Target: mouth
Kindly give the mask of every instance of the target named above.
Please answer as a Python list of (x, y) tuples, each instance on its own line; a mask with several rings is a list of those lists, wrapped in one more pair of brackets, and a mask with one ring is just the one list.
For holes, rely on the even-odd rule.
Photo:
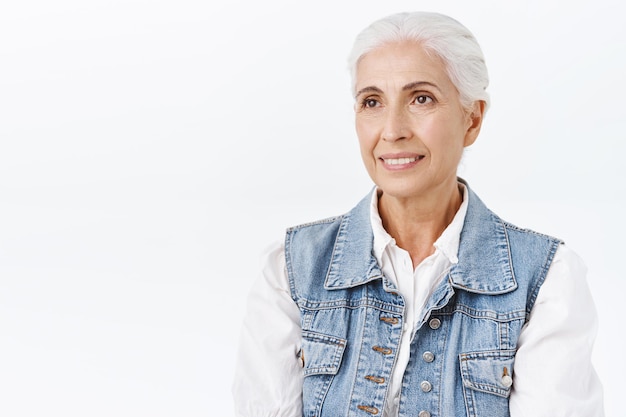
[(379, 157), (383, 164), (390, 169), (403, 169), (412, 167), (425, 157), (424, 155), (414, 154), (387, 154)]
[(410, 163), (415, 162), (423, 157), (406, 157), (404, 158), (381, 158), (385, 164), (392, 165), (401, 165)]

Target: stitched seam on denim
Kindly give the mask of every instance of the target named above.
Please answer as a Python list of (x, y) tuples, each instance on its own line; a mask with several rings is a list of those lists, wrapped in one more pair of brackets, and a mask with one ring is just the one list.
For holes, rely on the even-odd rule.
[[(361, 286), (380, 279), (384, 278), (385, 277), (381, 274), (377, 274), (365, 280), (363, 280), (357, 281), (353, 283), (349, 283), (345, 285), (340, 286), (334, 285), (333, 286), (328, 288), (328, 289), (333, 290), (342, 290), (354, 288)], [(332, 262), (331, 264), (331, 268), (330, 266), (329, 271), (332, 269)], [(325, 279), (325, 283), (327, 282)]]
[(501, 220), (507, 229), (515, 230), (515, 231), (528, 233), (537, 236), (546, 238), (552, 241), (561, 241), (558, 238), (538, 232), (531, 229), (523, 228), (510, 223), (504, 220)]
[[(514, 288), (518, 288), (517, 280), (515, 276), (515, 271), (513, 267), (513, 263), (511, 249), (511, 243), (509, 237), (508, 231), (504, 222), (501, 218), (500, 220), (502, 224), (502, 229), (504, 233), (504, 238), (506, 239), (506, 243), (508, 260), (508, 266), (511, 274), (511, 278), (513, 282), (514, 286)], [(506, 289), (509, 290), (511, 289)]]
[(501, 313), (491, 310), (478, 310), (457, 302), (454, 309), (452, 311), (440, 312), (436, 313), (437, 315), (448, 316), (458, 313), (462, 313), (469, 317), (477, 319), (486, 319), (498, 322), (507, 322), (524, 319), (526, 312), (522, 309), (505, 313)]
[[(365, 347), (363, 342), (365, 329), (365, 325), (367, 321), (367, 315), (364, 319), (364, 323), (359, 328), (358, 334), (356, 336), (355, 340), (358, 340), (362, 343), (359, 343), (358, 352), (354, 352), (359, 356), (356, 356), (357, 362), (355, 369), (355, 372), (358, 372), (364, 353), (363, 351)], [(350, 409), (356, 400), (354, 400), (356, 385), (357, 387), (357, 378), (352, 378), (352, 385), (350, 389), (350, 394), (348, 402)], [(367, 293), (367, 287), (366, 290)]]
[(293, 233), (289, 231), (285, 234), (285, 252), (284, 250), (285, 257), (285, 261), (290, 290), (290, 294), (292, 299), (297, 303), (299, 298), (296, 292), (295, 281), (293, 275), (293, 270), (291, 258), (291, 241), (293, 237)]
[[(465, 386), (465, 384), (461, 384), (463, 392), (463, 395), (466, 412), (468, 416), (474, 416), (474, 414), (473, 409), (474, 411), (473, 402), (473, 397), (474, 391)], [(461, 366), (460, 363), (459, 366)]]
[(399, 305), (386, 303), (379, 300), (363, 297), (355, 300), (347, 298), (329, 301), (314, 301), (299, 297), (297, 303), (301, 309), (310, 310), (335, 309), (340, 308), (356, 309), (363, 308), (373, 308), (384, 312), (398, 314), (403, 313), (403, 306)]
[(507, 398), (510, 394), (511, 389), (509, 388), (505, 389), (493, 384), (486, 382), (477, 382), (472, 380), (470, 371), (468, 365), (470, 361), (478, 359), (502, 359), (513, 360), (515, 355), (515, 350), (507, 349), (509, 350), (497, 350), (485, 351), (462, 353), (459, 355), (461, 370), (464, 382), (463, 385), (465, 387), (467, 383), (472, 390), (483, 392), (496, 395)]
[(508, 398), (510, 393), (510, 390), (499, 388), (493, 385), (480, 383), (471, 382), (471, 386), (467, 387), (476, 391), (496, 395), (501, 397)]
[(331, 359), (324, 364), (309, 367), (304, 369), (304, 375), (306, 376), (322, 374), (330, 374), (334, 375), (338, 372), (347, 342), (346, 340), (338, 337), (321, 333), (309, 331), (303, 331), (302, 334), (303, 341), (310, 343), (320, 343), (326, 345), (333, 350), (333, 355)]
[[(442, 392), (442, 386), (444, 382), (444, 377), (443, 379), (444, 372), (445, 360), (440, 360), (435, 363), (436, 370), (435, 374), (441, 376), (437, 379), (438, 385), (437, 390), (439, 394), (437, 404), (437, 416), (443, 408), (443, 401), (445, 401), (441, 394)], [(442, 345), (441, 347), (437, 346), (437, 349), (443, 352), (447, 352), (447, 344), (450, 333), (448, 329), (448, 323), (442, 323), (442, 326), (445, 326), (443, 330), (442, 334), (439, 338)], [(456, 302), (456, 297), (454, 301)]]
[(506, 322), (500, 322), (498, 328), (499, 334), (499, 344), (501, 349), (505, 349), (510, 347), (510, 343), (509, 324)]
[(336, 257), (341, 257), (342, 255), (341, 251), (345, 242), (345, 230), (348, 226), (350, 222), (350, 215), (344, 215), (340, 219), (339, 227), (335, 236), (332, 249), (330, 256), (330, 261), (326, 275), (324, 279), (324, 284), (325, 288), (329, 280), (331, 271), (334, 269), (337, 261)]
[(301, 322), (302, 330), (304, 331), (308, 331), (310, 330), (317, 311), (318, 310), (305, 310), (301, 309)]
[(486, 359), (490, 358), (501, 359), (508, 359), (514, 357), (516, 350), (514, 349), (505, 349), (501, 350), (492, 350), (478, 351), (464, 352), (459, 355), (461, 361), (475, 359)]
[(298, 225), (289, 227), (286, 229), (288, 233), (306, 228), (312, 226), (327, 224), (333, 223), (339, 220), (345, 216), (346, 215), (341, 215), (339, 216), (335, 216), (310, 222), (305, 223)]
[(541, 272), (539, 277), (529, 286), (530, 297), (528, 298), (527, 307), (526, 321), (528, 321), (531, 312), (536, 300), (539, 291), (545, 280), (547, 276), (548, 272), (558, 248), (562, 242), (558, 240), (551, 240), (548, 255), (545, 260), (544, 263), (540, 269)]

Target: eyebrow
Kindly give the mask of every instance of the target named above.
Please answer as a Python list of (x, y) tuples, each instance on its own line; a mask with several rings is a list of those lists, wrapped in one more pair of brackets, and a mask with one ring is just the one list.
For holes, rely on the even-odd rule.
[(438, 86), (436, 84), (426, 81), (420, 81), (416, 82), (413, 82), (405, 85), (402, 89), (404, 91), (411, 90), (419, 87), (426, 86), (430, 86), (435, 88), (439, 90)]
[[(430, 86), (435, 88), (440, 91), (437, 85), (427, 81), (415, 81), (417, 82), (412, 82), (403, 86), (402, 91), (412, 90), (419, 87), (426, 86)], [(382, 94), (383, 92), (381, 89), (375, 86), (368, 86), (358, 91), (355, 95), (355, 98), (364, 93), (373, 92), (373, 93)]]
[(371, 92), (381, 94), (383, 93), (383, 91), (377, 87), (373, 86), (367, 86), (369, 87), (365, 87), (357, 92), (355, 95), (355, 98), (364, 93)]

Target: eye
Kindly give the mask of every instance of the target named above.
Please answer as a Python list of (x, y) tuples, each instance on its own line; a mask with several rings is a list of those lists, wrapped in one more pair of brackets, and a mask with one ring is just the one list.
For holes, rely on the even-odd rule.
[(431, 97), (427, 95), (419, 95), (415, 97), (414, 102), (416, 104), (425, 104), (430, 103), (433, 101), (432, 97)]
[(362, 100), (361, 104), (363, 108), (373, 108), (378, 106), (379, 104), (378, 100), (377, 100), (373, 98), (364, 98), (366, 99)]

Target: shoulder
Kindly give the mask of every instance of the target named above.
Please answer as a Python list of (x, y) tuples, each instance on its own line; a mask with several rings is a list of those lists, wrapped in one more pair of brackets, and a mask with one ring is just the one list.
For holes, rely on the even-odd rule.
[(488, 208), (474, 192), (469, 189), (469, 202), (460, 241), (459, 258), (464, 259), (471, 264), (480, 263), (486, 258), (496, 258), (503, 264), (512, 263), (522, 267), (536, 265), (538, 261), (545, 267), (549, 266), (561, 242), (559, 239), (527, 228), (523, 228), (504, 220)]
[(322, 243), (330, 240), (334, 240), (339, 230), (340, 224), (345, 216), (341, 215), (305, 223), (287, 228), (284, 245), (288, 253), (294, 245), (303, 246), (316, 246)]
[(509, 234), (518, 234), (526, 236), (532, 239), (533, 238), (555, 242), (562, 243), (561, 239), (550, 235), (539, 232), (529, 228), (520, 227), (507, 221), (500, 218), (496, 215), (506, 229)]
[(563, 244), (560, 239), (528, 228), (522, 228), (505, 221), (502, 221), (506, 234), (509, 245), (511, 256), (521, 262), (528, 262), (528, 258), (543, 259), (542, 268), (546, 270), (550, 268), (554, 261), (559, 249)]
[(288, 228), (284, 240), (284, 253), (288, 274), (291, 278), (297, 275), (293, 271), (306, 271), (302, 276), (309, 276), (313, 270), (320, 268), (329, 263), (332, 255), (332, 249), (335, 245), (342, 221), (345, 216), (337, 216), (306, 223)]
[[(452, 271), (457, 273), (457, 280), (466, 285), (477, 282), (474, 286), (482, 289), (495, 288), (500, 290), (518, 288), (527, 293), (527, 308), (529, 312), (544, 281), (559, 247), (562, 243), (559, 239), (527, 228), (522, 228), (504, 220), (493, 212), (470, 190), (468, 208), (460, 240), (459, 253), (459, 265)], [(495, 282), (494, 277), (501, 278)]]
[(526, 228), (520, 227), (505, 220), (488, 208), (478, 196), (468, 187), (469, 202), (461, 238), (465, 237), (475, 243), (492, 239), (500, 244), (506, 244), (511, 243), (522, 244), (527, 243), (531, 245), (535, 242), (542, 241), (551, 244), (557, 244), (561, 242), (560, 239)]
[(317, 220), (303, 223), (298, 225), (291, 226), (286, 229), (286, 234), (291, 234), (296, 233), (303, 230), (312, 229), (321, 229), (331, 224), (335, 223), (340, 222), (345, 215), (338, 215)]
[[(561, 293), (587, 287), (587, 266), (581, 257), (571, 248), (565, 244), (561, 244), (558, 249), (551, 264), (550, 270), (546, 279), (545, 287), (557, 289), (553, 293)], [(551, 293), (549, 289), (544, 292)]]
[(339, 234), (346, 236), (352, 236), (360, 234), (365, 230), (371, 230), (370, 219), (370, 204), (372, 197), (371, 191), (353, 208), (345, 214), (339, 215), (301, 224), (296, 226), (289, 227), (286, 231), (286, 235), (285, 246), (288, 253), (291, 246), (298, 244), (302, 244), (306, 247), (312, 245), (329, 244), (335, 240)]

